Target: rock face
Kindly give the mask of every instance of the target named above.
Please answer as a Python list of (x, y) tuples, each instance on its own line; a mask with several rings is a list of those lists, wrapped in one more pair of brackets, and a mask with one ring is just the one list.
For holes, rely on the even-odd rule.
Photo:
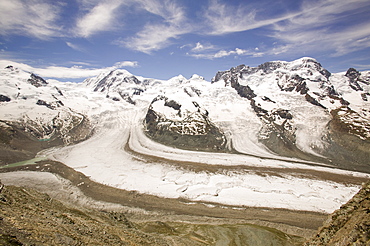
[(330, 245), (370, 245), (370, 182), (368, 182), (352, 199), (332, 214), (320, 229), (317, 235), (307, 242), (306, 241), (305, 246)]
[(225, 150), (226, 142), (225, 137), (219, 129), (212, 123), (208, 117), (208, 111), (199, 106), (199, 104), (195, 101), (182, 101), (181, 104), (174, 100), (164, 96), (157, 96), (152, 102), (147, 112), (144, 122), (146, 129), (146, 134), (153, 139), (161, 143), (184, 149), (196, 150), (219, 151)]

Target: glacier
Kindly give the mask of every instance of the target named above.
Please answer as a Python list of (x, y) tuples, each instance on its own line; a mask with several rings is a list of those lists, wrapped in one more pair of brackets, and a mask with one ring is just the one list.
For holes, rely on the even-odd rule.
[[(60, 82), (55, 80), (39, 81), (37, 86), (30, 82), (34, 77), (28, 73), (12, 67), (1, 70), (0, 78), (1, 82), (0, 94), (11, 100), (0, 102), (0, 129), (22, 125), (37, 141), (55, 139), (56, 143), (39, 150), (37, 156), (61, 162), (84, 174), (97, 182), (122, 189), (171, 198), (183, 198), (189, 201), (230, 205), (236, 208), (245, 206), (277, 208), (330, 213), (347, 201), (360, 189), (360, 184), (353, 182), (341, 182), (333, 178), (322, 178), (329, 176), (362, 180), (370, 178), (369, 156), (370, 102), (370, 72), (332, 74), (324, 68), (313, 58), (303, 58), (290, 62), (279, 61), (266, 63), (254, 68), (243, 65), (216, 74), (211, 82), (196, 74), (188, 79), (180, 75), (168, 80), (160, 80), (133, 75), (125, 70), (106, 71), (81, 83)], [(215, 136), (221, 139), (219, 148), (203, 148), (202, 144), (188, 146), (187, 141), (200, 141), (212, 127), (217, 130)], [(148, 133), (148, 113), (151, 109), (159, 117), (151, 122), (167, 136), (163, 141)], [(349, 140), (360, 147), (353, 152), (340, 142)], [(173, 144), (184, 135), (179, 145)]]

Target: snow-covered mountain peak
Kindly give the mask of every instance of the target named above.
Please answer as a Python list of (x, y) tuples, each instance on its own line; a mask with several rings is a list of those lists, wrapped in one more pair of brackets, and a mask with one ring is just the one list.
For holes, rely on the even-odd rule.
[(174, 83), (182, 83), (187, 81), (187, 78), (180, 74), (180, 75), (175, 76), (169, 79), (168, 81)]
[(103, 92), (111, 87), (117, 87), (121, 85), (123, 83), (132, 83), (139, 84), (140, 82), (137, 78), (126, 70), (120, 69), (116, 69), (118, 70), (105, 71), (95, 77), (86, 79), (83, 83), (87, 85), (89, 87), (93, 88), (94, 91), (99, 91)]
[[(26, 132), (27, 137), (39, 141), (61, 141), (67, 144), (81, 139), (79, 136), (74, 136), (69, 132), (73, 129), (77, 129), (76, 127), (84, 125), (83, 127), (89, 124), (83, 115), (74, 111), (70, 108), (65, 106), (64, 101), (66, 99), (62, 91), (57, 87), (55, 82), (50, 84), (40, 77), (36, 75), (11, 66), (9, 66), (0, 71), (1, 90), (0, 88), (0, 120), (5, 124), (15, 128), (19, 128)], [(89, 131), (85, 131), (82, 138), (85, 138)]]
[(9, 65), (0, 71), (1, 77), (5, 80), (12, 78), (20, 82), (25, 82), (30, 84), (36, 87), (44, 86), (48, 84), (43, 78), (34, 74), (20, 69), (11, 65)]
[(205, 80), (204, 77), (201, 76), (197, 74), (193, 74), (190, 79), (190, 80), (203, 81)]

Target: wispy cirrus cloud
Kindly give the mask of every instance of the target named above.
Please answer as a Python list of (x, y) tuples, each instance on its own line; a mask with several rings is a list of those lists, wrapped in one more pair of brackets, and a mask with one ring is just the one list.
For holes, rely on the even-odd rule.
[(249, 5), (232, 6), (218, 0), (211, 0), (205, 15), (208, 25), (206, 31), (207, 35), (226, 35), (232, 33), (248, 31), (256, 29), (264, 29), (262, 36), (269, 37), (274, 44), (264, 48), (263, 52), (251, 49), (227, 50), (223, 49), (212, 53), (199, 53), (193, 52), (187, 54), (198, 58), (211, 59), (234, 55), (249, 55), (255, 57), (288, 54), (301, 54), (304, 52), (326, 52), (331, 54), (331, 56), (339, 56), (370, 47), (370, 24), (369, 19), (360, 20), (353, 22), (359, 14), (364, 14), (370, 10), (370, 2), (366, 0), (340, 1), (333, 0), (303, 1), (300, 7), (294, 11), (287, 12), (272, 18), (262, 15), (260, 9)]
[(98, 33), (105, 31), (109, 31), (114, 29), (117, 25), (116, 18), (119, 18), (118, 11), (119, 7), (123, 5), (126, 1), (112, 0), (107, 1), (99, 2), (96, 5), (88, 9), (87, 13), (78, 19), (76, 25), (74, 33), (78, 36), (86, 38)]
[(59, 20), (61, 7), (58, 3), (50, 3), (40, 0), (33, 0), (29, 1), (25, 0), (2, 0), (0, 3), (0, 35), (19, 34), (34, 37), (41, 39), (47, 39), (53, 37), (63, 36), (60, 25), (57, 24), (57, 20)]
[(66, 45), (71, 48), (77, 51), (84, 52), (84, 48), (79, 45), (75, 44), (71, 42), (66, 42)]
[(203, 43), (197, 42), (193, 48), (192, 47), (191, 52), (202, 52), (210, 50), (214, 50), (218, 48), (217, 47), (209, 43)]
[(236, 48), (232, 50), (224, 50), (224, 49), (216, 51), (210, 52), (196, 52), (192, 51), (187, 53), (188, 56), (191, 56), (196, 58), (205, 59), (211, 59), (209, 60), (220, 58), (231, 56), (243, 56), (258, 57), (263, 56), (264, 53), (257, 50), (250, 50), (238, 48)]
[(183, 7), (177, 4), (177, 2), (168, 0), (139, 0), (143, 9), (162, 18), (159, 22), (146, 24), (142, 30), (132, 37), (119, 40), (114, 43), (127, 48), (149, 54), (153, 51), (162, 49), (170, 44), (172, 39), (178, 39), (182, 34), (190, 33), (193, 29), (191, 25), (189, 24)]
[(204, 15), (205, 19), (205, 24), (207, 25), (206, 32), (209, 35), (223, 35), (231, 33), (246, 31), (255, 29), (274, 24), (283, 20), (291, 18), (299, 14), (295, 12), (291, 13), (285, 13), (280, 16), (272, 18), (268, 18), (267, 16), (258, 16), (258, 11), (255, 7), (246, 5), (234, 6), (229, 5), (225, 2), (224, 4), (217, 0), (211, 0), (209, 6)]
[(39, 68), (41, 67), (33, 67), (24, 63), (21, 63), (8, 60), (0, 60), (0, 67), (3, 68), (9, 65), (19, 68), (25, 71), (31, 72), (43, 77), (48, 78), (71, 79), (92, 77), (98, 75), (102, 72), (109, 70), (119, 69), (125, 67), (137, 67), (139, 64), (135, 61), (123, 61), (115, 63), (113, 66), (101, 68), (85, 68), (81, 66), (81, 64), (70, 67), (56, 66), (50, 66)]
[(370, 47), (370, 23), (367, 21), (352, 23), (348, 20), (355, 20), (359, 13), (370, 10), (370, 2), (362, 0), (344, 1), (322, 0), (320, 1), (305, 1), (302, 5), (301, 13), (293, 17), (279, 23), (275, 23), (271, 28), (272, 33), (268, 34), (281, 44), (270, 49), (267, 53), (273, 54), (305, 52), (313, 52), (317, 51), (322, 52), (330, 52), (332, 56), (341, 56), (359, 50)]

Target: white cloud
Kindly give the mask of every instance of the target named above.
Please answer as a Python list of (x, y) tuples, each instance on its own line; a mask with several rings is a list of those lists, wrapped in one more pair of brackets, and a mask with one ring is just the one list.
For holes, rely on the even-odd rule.
[(116, 62), (113, 66), (112, 68), (116, 68), (116, 69), (124, 67), (138, 67), (139, 65), (137, 61), (123, 61), (119, 62)]
[(42, 68), (33, 67), (24, 63), (20, 63), (7, 60), (0, 60), (0, 68), (4, 68), (9, 65), (22, 69), (22, 70), (34, 73), (42, 77), (47, 78), (73, 79), (80, 78), (85, 78), (95, 76), (105, 71), (110, 70), (118, 69), (124, 67), (137, 67), (139, 62), (133, 61), (123, 61), (115, 63), (112, 67), (98, 68), (84, 68), (80, 66), (65, 67), (59, 66), (50, 66)]
[(274, 24), (283, 20), (286, 20), (298, 14), (296, 13), (288, 13), (279, 17), (262, 19), (257, 19), (257, 13), (256, 9), (246, 5), (232, 6), (220, 3), (218, 0), (212, 0), (209, 7), (203, 16), (205, 16), (208, 29), (207, 32), (210, 35), (222, 35), (230, 33), (239, 32), (255, 29), (266, 26)]
[(68, 46), (73, 49), (79, 51), (83, 52), (85, 50), (83, 48), (78, 45), (75, 44), (70, 42), (66, 42), (67, 46)]
[(111, 30), (115, 29), (115, 21), (117, 17), (117, 10), (125, 1), (112, 0), (108, 1), (100, 2), (88, 11), (89, 12), (77, 20), (75, 32), (77, 36), (84, 37), (89, 37), (99, 32)]
[(208, 43), (207, 44), (203, 44), (199, 42), (197, 42), (195, 46), (191, 49), (191, 52), (202, 52), (208, 50), (213, 50), (217, 48), (213, 45)]
[(167, 46), (171, 43), (171, 39), (176, 39), (180, 37), (180, 35), (187, 33), (186, 29), (183, 29), (176, 26), (170, 26), (163, 24), (159, 24), (155, 25), (148, 25), (134, 37), (129, 38), (118, 42), (128, 48), (139, 51), (149, 54), (153, 51), (159, 50)]
[(301, 13), (283, 22), (277, 23), (272, 27), (273, 33), (271, 36), (279, 41), (282, 45), (272, 48), (268, 53), (275, 54), (301, 52), (309, 52), (322, 51), (326, 52), (330, 51), (333, 56), (338, 56), (350, 53), (354, 51), (370, 47), (370, 23), (365, 21), (364, 23), (358, 22), (354, 25), (347, 20), (357, 20), (358, 15), (367, 7), (370, 7), (370, 2), (363, 0), (344, 1), (326, 0), (321, 1), (308, 1), (303, 4)]
[(213, 59), (225, 57), (230, 56), (244, 56), (259, 57), (263, 55), (263, 53), (261, 52), (257, 52), (254, 50), (248, 50), (237, 48), (233, 50), (220, 50), (216, 52), (210, 53), (212, 52), (204, 53), (188, 53), (187, 55), (197, 58), (204, 59)]
[(50, 4), (40, 0), (0, 0), (0, 35), (17, 34), (26, 35), (42, 39), (46, 39), (53, 37), (61, 36), (61, 27), (56, 24), (60, 14), (61, 6), (57, 4)]
[(187, 21), (184, 10), (181, 6), (177, 5), (176, 2), (168, 0), (159, 1), (149, 0), (137, 0), (140, 2), (143, 9), (162, 18), (162, 21), (155, 23), (146, 24), (142, 30), (138, 32), (135, 36), (114, 42), (119, 45), (124, 46), (130, 49), (135, 50), (149, 54), (153, 51), (159, 50), (171, 44), (172, 39), (177, 39), (182, 35), (191, 32), (192, 28)]

